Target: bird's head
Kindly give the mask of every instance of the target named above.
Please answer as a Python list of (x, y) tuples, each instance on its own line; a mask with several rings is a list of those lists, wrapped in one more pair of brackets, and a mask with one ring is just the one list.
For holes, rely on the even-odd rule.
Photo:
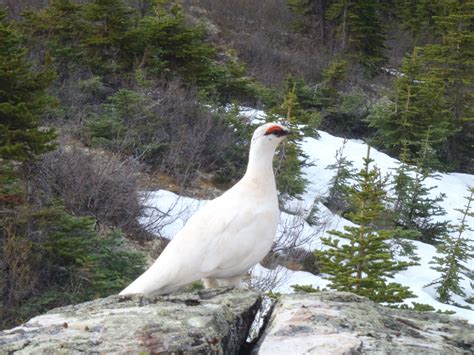
[(255, 144), (257, 143), (276, 147), (280, 142), (284, 140), (286, 136), (287, 136), (292, 132), (288, 128), (280, 124), (276, 123), (266, 123), (257, 128), (254, 133), (252, 139), (252, 143)]
[[(291, 132), (287, 127), (277, 123), (266, 123), (257, 128), (253, 135), (249, 155), (249, 162), (246, 175), (249, 176), (262, 176), (262, 169), (271, 172), (273, 180), (272, 161), (273, 156), (277, 147)], [(265, 174), (265, 179), (268, 178)]]

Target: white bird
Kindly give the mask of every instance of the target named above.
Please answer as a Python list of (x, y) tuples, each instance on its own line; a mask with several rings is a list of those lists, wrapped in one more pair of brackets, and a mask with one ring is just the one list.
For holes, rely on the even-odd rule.
[(280, 211), (278, 205), (276, 185), (272, 165), (273, 156), (278, 145), (290, 132), (288, 128), (276, 123), (268, 123), (256, 128), (252, 138), (247, 169), (242, 179), (222, 195), (209, 202), (194, 214), (174, 237), (151, 267), (119, 294), (151, 293), (164, 294), (172, 292), (189, 283), (202, 279), (206, 288), (219, 286), (217, 280), (224, 284), (239, 286), (242, 277), (270, 251), (277, 229)]

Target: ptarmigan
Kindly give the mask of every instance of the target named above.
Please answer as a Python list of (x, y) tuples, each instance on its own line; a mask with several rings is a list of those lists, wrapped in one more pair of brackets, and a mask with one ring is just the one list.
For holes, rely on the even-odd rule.
[(267, 123), (257, 128), (253, 134), (246, 173), (240, 181), (219, 197), (209, 202), (194, 214), (170, 242), (152, 266), (119, 294), (151, 293), (164, 294), (172, 292), (182, 286), (203, 278), (205, 288), (218, 287), (217, 279), (223, 284), (239, 286), (242, 277), (253, 266), (260, 262), (269, 251), (274, 239), (279, 221), (279, 212), (276, 187), (272, 164), (273, 156), (278, 145), (290, 132), (286, 127), (275, 123)]

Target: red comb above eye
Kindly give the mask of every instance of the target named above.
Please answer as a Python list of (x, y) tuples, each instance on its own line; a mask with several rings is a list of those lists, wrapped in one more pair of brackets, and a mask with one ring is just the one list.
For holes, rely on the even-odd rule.
[(282, 132), (284, 130), (278, 125), (272, 125), (266, 130), (265, 135), (269, 135), (269, 134)]

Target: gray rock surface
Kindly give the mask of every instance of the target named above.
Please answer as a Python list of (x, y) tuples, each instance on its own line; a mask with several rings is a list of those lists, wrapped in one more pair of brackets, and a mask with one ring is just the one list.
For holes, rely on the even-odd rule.
[[(113, 296), (77, 305), (54, 309), (46, 314), (33, 318), (22, 326), (0, 332), (0, 354), (229, 354), (235, 354), (244, 349), (249, 352), (249, 345), (242, 348), (261, 301), (260, 295), (254, 292), (221, 288), (166, 296), (137, 295), (131, 296)], [(386, 308), (371, 302), (366, 298), (343, 292), (320, 292), (322, 293), (282, 295), (273, 310), (267, 327), (253, 352), (261, 355), (338, 354), (474, 354), (474, 326), (459, 318), (428, 312), (418, 312)]]
[(261, 302), (259, 294), (240, 290), (218, 289), (197, 292), (162, 296), (139, 295), (129, 296), (112, 296), (77, 305), (54, 309), (46, 314), (33, 318), (22, 326), (0, 332), (0, 354), (75, 354), (79, 353), (106, 354), (126, 353), (131, 354), (189, 353), (198, 354), (236, 354), (247, 337), (248, 331)]
[(366, 298), (343, 292), (320, 292), (322, 293), (282, 295), (275, 306), (268, 326), (257, 350), (259, 355), (298, 354), (461, 354), (474, 354), (474, 326), (456, 317), (428, 312), (419, 312), (386, 308), (372, 302)]

